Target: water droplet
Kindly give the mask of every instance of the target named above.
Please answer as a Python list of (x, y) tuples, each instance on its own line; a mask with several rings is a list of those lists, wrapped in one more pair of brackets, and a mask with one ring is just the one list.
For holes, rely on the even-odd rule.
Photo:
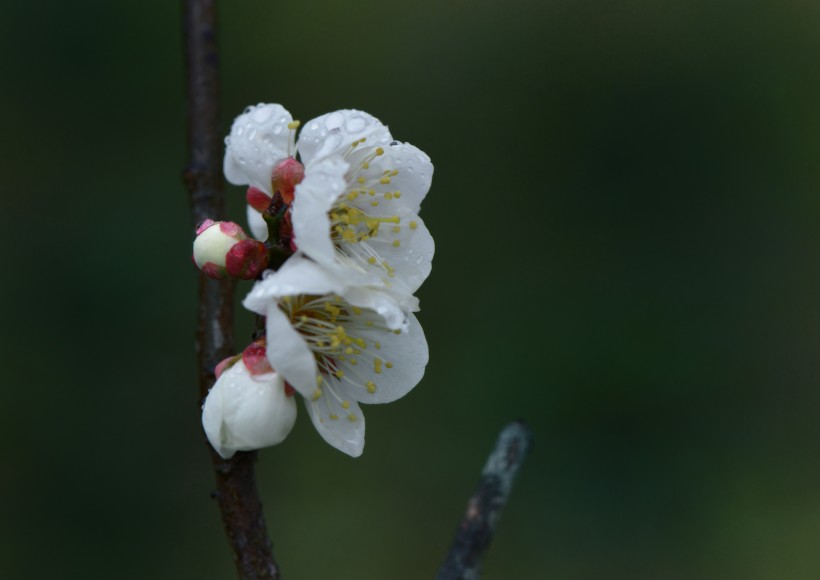
[(245, 165), (246, 162), (244, 157), (240, 156), (239, 159), (240, 166), (241, 165)]
[(243, 134), (244, 130), (244, 129), (241, 125), (237, 130), (237, 136), (241, 136)]
[(281, 132), (284, 126), (281, 124), (276, 124), (273, 129), (273, 133), (276, 134), (282, 133)]
[(263, 123), (267, 121), (270, 117), (273, 111), (273, 106), (264, 107), (257, 107), (252, 117), (253, 120), (258, 123)]
[(315, 131), (318, 130), (319, 126), (318, 123), (314, 122), (310, 124), (309, 128), (311, 131)]
[(401, 145), (400, 141), (394, 140), (390, 142), (390, 146), (393, 147), (397, 147)]
[(420, 265), (424, 260), (424, 258), (423, 256), (419, 256), (415, 261), (416, 265)]
[(253, 106), (247, 106), (244, 111), (244, 114), (247, 114), (254, 110), (255, 107)]
[(345, 126), (348, 132), (353, 133), (357, 133), (363, 130), (367, 125), (367, 123), (363, 116), (358, 115), (349, 118), (346, 123)]
[(325, 127), (329, 130), (337, 129), (341, 127), (344, 121), (344, 116), (339, 112), (334, 112), (327, 115), (325, 119)]
[(341, 133), (338, 129), (332, 132), (327, 138), (325, 145), (325, 149), (335, 149), (341, 145), (343, 138)]
[(253, 129), (248, 136), (248, 139), (253, 140), (256, 136), (258, 132), (256, 129)]

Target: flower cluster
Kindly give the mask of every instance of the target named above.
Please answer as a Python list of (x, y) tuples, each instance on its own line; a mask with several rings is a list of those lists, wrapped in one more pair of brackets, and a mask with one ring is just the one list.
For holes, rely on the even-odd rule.
[(202, 224), (194, 245), (194, 261), (207, 276), (220, 277), (259, 278), (243, 303), (246, 308), (265, 317), (265, 337), (216, 367), (218, 377), (203, 406), (203, 424), (210, 442), (221, 456), (281, 443), (292, 427), (297, 414), (293, 394), (301, 395), (315, 428), (328, 443), (355, 458), (363, 452), (365, 423), (360, 404), (389, 403), (407, 394), (421, 379), (429, 356), (425, 336), (413, 313), (419, 309), (414, 294), (430, 273), (435, 244), (417, 212), (431, 185), (433, 167), (428, 156), (414, 146), (393, 139), (387, 127), (369, 114), (354, 110), (334, 111), (306, 123), (295, 139), (300, 124), (279, 104), (261, 104), (247, 108), (234, 122), (226, 142), (224, 173), (230, 183), (247, 186), (248, 221), (255, 240), (247, 237), (239, 226), (230, 222)]

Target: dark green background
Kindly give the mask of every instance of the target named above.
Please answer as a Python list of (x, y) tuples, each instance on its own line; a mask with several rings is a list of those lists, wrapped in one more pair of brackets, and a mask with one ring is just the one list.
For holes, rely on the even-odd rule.
[[(301, 121), (338, 108), (361, 108), (389, 123), (394, 135), (430, 153), (437, 171), (422, 213), (438, 244), (433, 273), (419, 294), (432, 358), (425, 379), (409, 397), (386, 407), (366, 408), (368, 443), (363, 457), (353, 461), (320, 441), (303, 411), (289, 440), (260, 454), (258, 477), (278, 558), (287, 579), (421, 579), (434, 575), (497, 431), (510, 419), (523, 417), (537, 437), (485, 565), (487, 579), (565, 579), (812, 578), (820, 576), (820, 367), (820, 263), (820, 114), (820, 5), (811, 0), (526, 1), (522, 0), (300, 1), (253, 0), (222, 5), (223, 134), (246, 104), (280, 101)], [(192, 234), (180, 173), (185, 161), (183, 79), (179, 6), (173, 1), (97, 2), (8, 2), (0, 10), (2, 217), (6, 264), (0, 302), (4, 377), (0, 407), (0, 576), (7, 578), (225, 579), (234, 573), (211, 492), (210, 463), (199, 428), (193, 351), (197, 274), (189, 259)], [(242, 191), (230, 186), (232, 216), (242, 219)], [(248, 333), (249, 317), (241, 318), (240, 337)]]

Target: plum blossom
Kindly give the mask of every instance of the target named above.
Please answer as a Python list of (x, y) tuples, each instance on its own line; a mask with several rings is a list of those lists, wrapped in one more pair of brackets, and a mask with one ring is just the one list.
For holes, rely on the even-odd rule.
[(363, 452), (365, 424), (360, 404), (390, 403), (407, 394), (422, 378), (428, 359), (428, 348), (422, 329), (415, 317), (403, 309), (390, 294), (378, 288), (354, 285), (337, 276), (338, 271), (332, 271), (304, 257), (294, 256), (276, 273), (270, 272), (256, 284), (243, 303), (249, 310), (266, 316), (267, 359), (276, 372), (303, 397), (310, 417), (319, 434), (331, 445), (355, 458)]
[[(306, 122), (296, 142), (294, 133), (299, 125), (280, 104), (260, 104), (249, 108), (234, 121), (227, 143), (224, 165), (225, 175), (231, 183), (250, 186), (272, 196), (284, 182), (295, 187), (292, 209), (294, 244), (299, 251), (331, 270), (344, 271), (341, 275), (367, 285), (377, 282), (399, 297), (412, 295), (430, 273), (435, 243), (417, 212), (431, 185), (433, 167), (428, 156), (414, 146), (393, 139), (387, 127), (370, 114), (355, 110), (339, 110)], [(304, 172), (282, 178), (282, 169), (298, 153)], [(259, 240), (267, 235), (254, 209), (248, 210), (252, 231)]]

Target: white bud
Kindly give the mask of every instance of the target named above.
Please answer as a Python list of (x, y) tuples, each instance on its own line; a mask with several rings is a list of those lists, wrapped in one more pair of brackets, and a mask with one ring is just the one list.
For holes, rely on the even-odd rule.
[(232, 222), (205, 222), (199, 229), (193, 245), (193, 259), (199, 269), (214, 278), (225, 278), (228, 274), (226, 268), (227, 256), (233, 246), (238, 242), (249, 239), (241, 227)]
[(294, 425), (296, 417), (296, 404), (293, 397), (287, 395), (283, 378), (276, 371), (253, 376), (241, 360), (222, 373), (209, 393), (203, 406), (202, 423), (209, 441), (220, 456), (228, 460), (237, 451), (251, 450), (278, 444), (286, 438)]

